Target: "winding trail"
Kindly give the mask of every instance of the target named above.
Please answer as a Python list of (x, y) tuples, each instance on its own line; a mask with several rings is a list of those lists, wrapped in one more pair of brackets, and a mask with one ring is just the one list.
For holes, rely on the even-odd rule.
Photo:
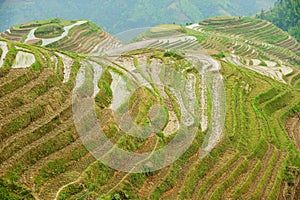
[(26, 43), (30, 41), (31, 40), (36, 40), (41, 39), (42, 41), (42, 45), (40, 46), (45, 46), (60, 40), (67, 36), (70, 30), (71, 29), (76, 26), (86, 23), (88, 22), (86, 21), (79, 21), (71, 25), (67, 26), (64, 27), (64, 31), (61, 36), (60, 36), (53, 38), (45, 39), (41, 38), (37, 38), (35, 35), (35, 32), (37, 28), (32, 29), (27, 36), (27, 37), (24, 42)]
[(55, 196), (55, 199), (53, 200), (58, 200), (59, 195), (62, 190), (70, 185), (77, 183), (81, 180), (80, 179), (79, 177), (78, 179), (65, 185), (61, 187), (60, 187)]

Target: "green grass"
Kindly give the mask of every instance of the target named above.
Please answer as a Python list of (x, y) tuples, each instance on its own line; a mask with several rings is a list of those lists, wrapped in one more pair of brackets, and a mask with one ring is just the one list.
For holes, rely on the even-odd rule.
[(22, 129), (26, 128), (30, 123), (38, 119), (44, 115), (45, 115), (45, 111), (44, 109), (46, 105), (47, 104), (41, 104), (43, 105), (39, 105), (35, 108), (23, 114), (17, 118), (13, 120), (7, 124), (4, 125), (0, 131), (1, 135), (1, 137), (0, 138), (3, 139), (12, 135), (16, 133)]
[(258, 161), (251, 171), (249, 175), (249, 177), (248, 175), (242, 185), (240, 185), (236, 187), (234, 192), (233, 195), (234, 198), (237, 198), (241, 196), (247, 192), (247, 191), (250, 187), (252, 183), (255, 179), (258, 173), (261, 169), (261, 163), (262, 162)]
[(37, 78), (38, 74), (39, 73), (33, 72), (31, 69), (29, 72), (23, 75), (22, 75), (15, 79), (15, 81), (9, 82), (8, 82), (0, 87), (0, 97), (2, 97), (10, 93), (23, 86), (27, 83)]
[(217, 184), (220, 186), (214, 191), (211, 197), (211, 199), (218, 199), (222, 198), (223, 194), (224, 194), (225, 190), (235, 183), (235, 181), (238, 177), (241, 174), (245, 172), (246, 172), (248, 165), (248, 160), (245, 160), (235, 168), (233, 170), (230, 174), (230, 176), (222, 183)]
[(291, 83), (291, 85), (294, 85), (296, 81), (300, 79), (300, 72), (299, 74), (292, 78)]
[[(89, 28), (87, 32), (86, 32), (81, 36), (84, 37), (89, 36), (102, 30), (101, 29), (98, 25), (97, 25), (91, 22), (87, 22), (88, 28)], [(84, 23), (83, 25), (85, 25)]]
[(5, 154), (4, 152), (0, 157), (0, 163), (1, 163), (11, 157), (17, 152), (19, 151), (27, 145), (31, 144), (32, 142), (36, 141), (44, 136), (48, 133), (55, 130), (61, 125), (62, 125), (65, 120), (65, 118), (67, 118), (71, 117), (71, 107), (70, 107), (52, 119), (46, 124), (45, 124), (37, 129), (28, 134), (24, 136), (18, 137), (18, 138), (14, 143), (14, 145), (9, 146), (4, 149)]
[(113, 95), (110, 86), (112, 82), (112, 78), (110, 72), (107, 70), (105, 70), (101, 76), (98, 82), (98, 86), (100, 90), (96, 95), (95, 100), (96, 104), (101, 108), (103, 108), (107, 107), (112, 103), (112, 99)]
[(60, 24), (64, 26), (71, 25), (71, 24), (76, 22), (72, 21), (71, 21), (58, 18), (53, 18), (51, 19), (40, 20), (29, 22), (24, 24), (18, 25), (13, 27), (14, 30), (29, 29), (31, 29), (35, 27), (39, 27), (44, 25), (55, 24)]
[(267, 67), (267, 64), (263, 61), (258, 65)]
[(291, 92), (287, 92), (280, 94), (275, 97), (275, 98), (268, 102), (266, 104), (264, 108), (265, 112), (269, 115), (273, 113), (279, 109), (284, 107), (288, 106), (287, 101), (288, 103), (288, 100), (295, 98)]
[(76, 194), (82, 191), (84, 190), (82, 189), (84, 189), (82, 185), (77, 184), (75, 185), (76, 184), (72, 184), (70, 185), (63, 190), (60, 194), (58, 198), (59, 200), (63, 200), (68, 199), (71, 197), (72, 197), (72, 195)]
[(1, 68), (0, 69), (0, 77), (2, 77), (6, 75), (9, 71), (11, 67), (12, 66), (17, 54), (17, 50), (13, 44), (9, 42), (7, 44), (8, 47), (8, 51), (6, 55), (5, 60)]
[(23, 199), (32, 200), (34, 199), (33, 195), (32, 195), (30, 190), (26, 189), (20, 185), (16, 183), (12, 182), (12, 183), (7, 182), (1, 178), (0, 181), (0, 199), (5, 200), (19, 200)]
[(25, 155), (18, 160), (14, 165), (14, 166), (7, 171), (6, 176), (8, 176), (12, 171), (17, 175), (19, 175), (29, 168), (29, 167), (33, 165), (39, 160), (53, 153), (62, 149), (75, 141), (75, 137), (74, 133), (75, 127), (69, 127), (69, 128), (62, 132), (56, 137), (50, 139), (44, 143), (41, 144), (36, 147), (25, 153)]
[(39, 38), (53, 38), (59, 36), (64, 32), (63, 25), (55, 23), (51, 24), (49, 24), (38, 27), (35, 31), (35, 36)]

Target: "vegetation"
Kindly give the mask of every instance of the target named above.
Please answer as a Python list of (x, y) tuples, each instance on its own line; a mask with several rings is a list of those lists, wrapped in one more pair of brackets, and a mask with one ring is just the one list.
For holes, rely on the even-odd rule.
[[(294, 132), (300, 109), (300, 93), (299, 89), (300, 71), (295, 63), (299, 44), (287, 34), (264, 20), (241, 17), (218, 17), (202, 21), (192, 29), (181, 27), (179, 32), (184, 36), (195, 36), (173, 42), (168, 41), (152, 43), (148, 48), (125, 53), (112, 61), (107, 57), (89, 57), (90, 48), (94, 48), (100, 40), (105, 43), (101, 38), (111, 39), (113, 38), (91, 23), (83, 24), (72, 29), (68, 38), (44, 47), (7, 41), (9, 50), (1, 71), (0, 82), (0, 199), (34, 199), (33, 194), (40, 199), (110, 199), (274, 199), (288, 196), (298, 198), (296, 191), (299, 186), (300, 167), (299, 142)], [(151, 163), (145, 165), (142, 173), (127, 173), (115, 170), (96, 160), (86, 148), (78, 136), (73, 119), (72, 93), (77, 81), (76, 76), (83, 72), (80, 97), (91, 97), (94, 93), (94, 80), (96, 69), (91, 63), (97, 62), (99, 68), (103, 67), (97, 85), (99, 90), (95, 98), (95, 112), (104, 133), (118, 148), (138, 153), (155, 151), (166, 147), (183, 129), (176, 130), (176, 121), (182, 123), (186, 114), (182, 108), (194, 109), (198, 113), (201, 97), (202, 67), (206, 61), (192, 64), (196, 60), (186, 59), (187, 51), (199, 50), (200, 44), (221, 66), (220, 72), (225, 86), (226, 102), (226, 118), (223, 138), (206, 157), (199, 158), (199, 151), (209, 132), (203, 131), (198, 127), (195, 138), (187, 150), (171, 165), (154, 172), (150, 171)], [(128, 95), (129, 102), (121, 102), (118, 111), (127, 112), (136, 124), (147, 129), (150, 123), (163, 128), (148, 138), (137, 138), (128, 134), (119, 125), (111, 109), (115, 97), (122, 97), (118, 89), (135, 90)], [(25, 69), (11, 69), (20, 48), (35, 55), (37, 61), (35, 65)], [(267, 65), (271, 61), (275, 63), (276, 73), (280, 73), (285, 66), (294, 71), (287, 74), (282, 74), (284, 82), (263, 73), (259, 73), (252, 69), (273, 69)], [(166, 120), (174, 123), (175, 129), (166, 134), (165, 130), (168, 124), (163, 121), (164, 112), (153, 112), (155, 104), (159, 104), (169, 113)], [(22, 26), (16, 27), (20, 33), (29, 27), (42, 27), (48, 20), (28, 23)], [(208, 88), (205, 92), (207, 99), (207, 111), (210, 116), (212, 110), (212, 94), (214, 89)], [(67, 59), (60, 54), (67, 56), (71, 68), (69, 81), (63, 82)], [(184, 83), (179, 76), (172, 74), (175, 70), (192, 79)], [(179, 5), (185, 10), (192, 9), (184, 0)], [(154, 84), (155, 78), (164, 81), (165, 86)], [(75, 50), (79, 44), (83, 45), (78, 56)], [(209, 76), (205, 81), (206, 86), (212, 84)], [(149, 83), (134, 89), (140, 82)], [(212, 73), (206, 71), (205, 75), (216, 73), (214, 68)], [(196, 93), (193, 101), (191, 93)], [(175, 85), (175, 92), (170, 88)], [(62, 49), (71, 51), (65, 53)]]
[[(87, 54), (91, 53), (94, 54), (98, 54), (103, 53), (106, 49), (111, 49), (121, 44), (121, 42), (104, 31), (98, 26), (92, 22), (88, 21), (80, 25), (75, 26), (69, 31), (67, 36), (62, 38), (58, 41), (53, 42), (47, 45), (48, 48), (56, 49), (66, 51), (69, 53), (66, 53), (72, 57), (81, 57), (77, 54)], [(62, 35), (62, 33), (65, 31), (63, 27), (74, 24), (79, 21), (59, 19), (58, 17), (54, 19), (42, 20), (30, 22), (16, 26), (10, 28), (14, 31), (1, 33), (0, 36), (9, 40), (18, 42), (22, 42), (26, 41), (26, 43), (31, 44), (38, 45), (38, 46), (42, 45), (42, 39), (45, 39), (55, 38)], [(37, 38), (43, 38), (41, 39), (27, 40), (27, 36), (32, 29), (32, 28), (36, 28), (34, 33)], [(29, 45), (27, 48), (31, 49)], [(73, 52), (73, 56), (71, 55)]]
[(41, 26), (37, 28), (35, 32), (35, 36), (39, 38), (51, 38), (56, 37), (60, 35), (64, 32), (63, 26), (59, 24), (48, 24)]
[(259, 18), (267, 20), (273, 23), (282, 29), (286, 31), (287, 31), (299, 41), (300, 41), (300, 31), (299, 33), (300, 25), (300, 15), (299, 17), (300, 9), (300, 2), (297, 0), (276, 0), (275, 4), (271, 10), (267, 11), (262, 10), (260, 14), (257, 15)]
[[(33, 4), (29, 4), (25, 2), (18, 1), (17, 3), (6, 1), (0, 9), (2, 22), (0, 28), (2, 32), (11, 26), (19, 23), (23, 21), (31, 21), (39, 19), (44, 19), (50, 16), (60, 16), (67, 19), (79, 19), (83, 18), (88, 19), (103, 27), (106, 30), (114, 34), (134, 28), (147, 27), (167, 23), (186, 24), (186, 22), (196, 22), (212, 16), (228, 15), (243, 16), (251, 16), (259, 12), (261, 8), (267, 9), (273, 4), (275, 0), (250, 0), (246, 1), (242, 0), (201, 1), (195, 0), (187, 0), (179, 1), (165, 0), (129, 1), (124, 4), (122, 0), (118, 0), (105, 4), (103, 4), (97, 0), (92, 0), (87, 4), (77, 1), (69, 1), (62, 4), (59, 0), (52, 0), (49, 4), (46, 0), (42, 0)], [(144, 9), (146, 12), (139, 12)]]
[(112, 91), (110, 87), (112, 80), (112, 78), (110, 72), (107, 70), (105, 70), (102, 75), (98, 82), (98, 86), (100, 90), (96, 96), (95, 101), (97, 105), (101, 108), (109, 107), (110, 103), (111, 105), (113, 95)]
[(23, 187), (15, 183), (8, 183), (6, 182), (2, 179), (0, 179), (0, 198), (4, 200), (18, 200), (25, 199), (32, 200), (35, 198), (29, 193), (32, 192), (28, 190), (23, 188)]

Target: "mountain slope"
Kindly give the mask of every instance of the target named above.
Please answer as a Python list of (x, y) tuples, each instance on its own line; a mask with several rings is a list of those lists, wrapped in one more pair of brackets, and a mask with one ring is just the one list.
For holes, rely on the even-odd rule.
[[(44, 46), (81, 54), (99, 54), (104, 51), (118, 47), (121, 45), (121, 42), (104, 31), (93, 23), (85, 20), (77, 21), (69, 21), (56, 18), (54, 19), (45, 20), (30, 22), (24, 24), (12, 27), (1, 34), (1, 38), (2, 37), (9, 40)], [(60, 30), (57, 34), (52, 34), (56, 29), (59, 26)]]
[[(273, 199), (284, 197), (290, 199), (298, 199), (300, 158), (297, 146), (297, 130), (298, 121), (294, 119), (300, 112), (300, 70), (296, 63), (299, 43), (275, 27), (261, 20), (232, 18), (227, 17), (210, 19), (187, 27), (164, 25), (152, 28), (138, 37), (134, 43), (106, 51), (106, 55), (79, 55), (37, 45), (25, 44), (1, 39), (0, 94), (0, 175), (3, 180), (0, 185), (0, 192), (7, 198), (8, 194), (30, 199), (98, 199), (254, 199), (258, 198)], [(93, 122), (91, 115), (85, 115), (86, 106), (78, 110), (76, 98), (86, 101), (92, 98), (94, 102), (95, 115), (105, 134), (117, 147), (136, 153), (151, 152), (167, 146), (179, 134), (182, 124), (190, 122), (189, 112), (195, 117), (200, 113), (196, 134), (187, 150), (172, 164), (157, 171), (149, 171), (154, 166), (149, 163), (145, 164), (143, 173), (128, 173), (116, 170), (95, 159), (92, 152), (99, 146), (81, 136), (82, 132), (88, 134), (89, 126), (78, 127), (78, 119)], [(148, 124), (155, 124), (162, 130), (145, 138), (138, 138), (132, 135), (136, 129), (132, 132), (122, 125), (112, 110), (118, 110), (123, 117), (127, 111), (136, 124), (146, 128)], [(159, 109), (154, 116), (151, 108), (158, 104), (162, 105), (168, 117), (162, 119)], [(216, 100), (224, 101), (221, 97), (226, 97), (226, 109), (216, 109), (220, 104)], [(130, 160), (125, 158), (118, 167), (126, 167)], [(227, 25), (233, 23), (240, 28), (230, 29)], [(224, 92), (218, 85), (221, 80), (224, 85)], [(248, 32), (254, 31), (262, 34), (252, 35)], [(223, 129), (222, 122), (225, 112), (226, 116)], [(97, 40), (91, 40), (92, 45), (97, 45)], [(133, 172), (138, 165), (128, 170)], [(179, 149), (182, 145), (178, 145), (172, 149)], [(272, 36), (279, 39), (273, 42)], [(266, 31), (271, 35), (263, 35)], [(77, 40), (69, 40), (70, 44)], [(182, 82), (180, 74), (185, 78)]]
[[(298, 42), (288, 34), (267, 21), (252, 18), (234, 17), (218, 17), (216, 18), (208, 19), (196, 24), (189, 26), (191, 29), (199, 31), (204, 35), (208, 36), (215, 44), (213, 48), (226, 52), (230, 52), (241, 55), (245, 57), (250, 57), (265, 59), (273, 59), (280, 63), (288, 60), (296, 65), (299, 64), (300, 59), (299, 55), (300, 47)], [(206, 39), (202, 42), (205, 43)]]
[(269, 21), (273, 23), (282, 29), (286, 31), (287, 31), (299, 41), (300, 41), (300, 31), (299, 33), (300, 25), (300, 2), (296, 0), (280, 0), (276, 1), (274, 7), (270, 10), (266, 12), (264, 11), (257, 15), (258, 17)]

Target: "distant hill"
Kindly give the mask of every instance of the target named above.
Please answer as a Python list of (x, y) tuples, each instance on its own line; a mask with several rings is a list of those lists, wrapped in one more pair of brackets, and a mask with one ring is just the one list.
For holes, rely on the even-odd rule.
[(60, 17), (66, 19), (87, 19), (94, 22), (102, 27), (107, 31), (113, 34), (133, 28), (140, 27), (146, 27), (166, 23), (184, 24), (187, 22), (196, 22), (209, 17), (224, 15), (247, 16), (254, 15), (262, 9), (267, 9), (273, 4), (275, 0), (250, 0), (246, 1), (242, 0), (126, 0), (128, 1), (120, 0), (111, 1), (109, 0), (91, 0), (84, 4), (81, 0), (64, 1), (54, 0), (49, 1), (43, 0), (11, 0), (7, 1), (0, 1), (0, 17), (1, 21), (0, 28), (0, 32), (14, 25), (40, 19)]
[(292, 35), (300, 42), (300, 2), (299, 0), (277, 0), (274, 6), (271, 10), (266, 12), (262, 11), (258, 16), (260, 18), (270, 21), (282, 29), (289, 32)]

